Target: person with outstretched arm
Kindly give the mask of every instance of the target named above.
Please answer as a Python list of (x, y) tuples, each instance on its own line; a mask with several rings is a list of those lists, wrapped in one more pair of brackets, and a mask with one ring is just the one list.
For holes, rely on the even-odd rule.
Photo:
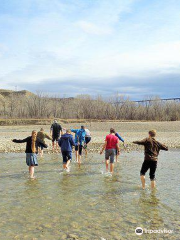
[(155, 186), (155, 174), (157, 167), (158, 157), (160, 150), (163, 150), (168, 151), (168, 147), (162, 144), (155, 139), (156, 135), (156, 130), (150, 130), (149, 133), (149, 137), (141, 141), (135, 141), (132, 143), (136, 144), (145, 146), (144, 147), (144, 152), (145, 156), (144, 161), (142, 165), (142, 167), (140, 171), (140, 175), (142, 184), (142, 188), (145, 189), (145, 175), (149, 168), (150, 170), (150, 174), (149, 172), (151, 183), (151, 188), (153, 189)]
[(106, 168), (106, 172), (108, 172), (109, 160), (110, 158), (110, 173), (113, 174), (114, 168), (114, 159), (116, 154), (116, 150), (117, 150), (117, 154), (119, 154), (119, 140), (117, 136), (115, 136), (115, 132), (116, 133), (114, 129), (112, 127), (110, 130), (110, 134), (106, 136), (105, 142), (103, 146), (101, 152), (100, 150), (100, 154), (102, 154), (105, 148), (105, 156)]
[(81, 161), (81, 158), (83, 146), (85, 143), (85, 135), (86, 137), (85, 127), (83, 126), (81, 126), (81, 129), (71, 129), (71, 132), (75, 133), (75, 145), (76, 159), (77, 163), (78, 162), (80, 168)]
[(58, 142), (59, 146), (60, 146), (63, 159), (63, 169), (67, 171), (68, 173), (70, 170), (69, 166), (71, 159), (72, 161), (72, 149), (74, 145), (75, 147), (75, 143), (73, 137), (71, 133), (71, 130), (67, 129), (65, 134), (62, 135)]
[[(122, 142), (123, 142), (124, 148), (125, 146), (125, 140), (121, 137), (119, 133), (118, 134), (116, 131), (115, 136), (119, 138), (118, 139)], [(119, 155), (118, 154), (117, 150), (116, 149), (116, 162), (118, 162), (118, 157), (120, 155), (120, 152)]]
[(34, 179), (34, 167), (37, 166), (38, 166), (37, 155), (38, 151), (38, 147), (42, 147), (47, 148), (47, 145), (44, 143), (38, 138), (37, 137), (37, 133), (34, 129), (32, 132), (32, 135), (26, 138), (21, 140), (13, 139), (12, 141), (15, 143), (26, 143), (26, 151), (25, 149), (26, 157), (26, 164), (28, 165), (29, 169), (29, 174), (31, 179)]
[[(41, 128), (39, 132), (37, 134), (37, 138), (39, 138), (45, 145), (45, 138), (51, 140), (53, 139), (46, 133), (45, 133), (43, 128)], [(38, 151), (40, 155), (41, 158), (43, 155), (43, 146), (41, 146), (41, 148), (40, 146), (38, 150), (40, 151)]]

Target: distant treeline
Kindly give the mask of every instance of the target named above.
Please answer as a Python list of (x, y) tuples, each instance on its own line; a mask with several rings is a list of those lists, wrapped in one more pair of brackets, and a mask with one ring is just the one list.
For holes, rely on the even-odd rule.
[[(75, 98), (65, 98), (51, 97), (47, 95), (42, 94), (23, 96), (15, 94), (11, 94), (10, 96), (0, 99), (0, 118), (9, 118), (24, 119), (28, 118), (39, 119), (59, 118), (64, 119), (78, 119), (117, 120), (137, 120), (160, 121), (173, 121), (180, 120), (180, 102), (172, 101), (160, 101), (156, 96), (155, 101), (141, 103), (136, 103), (131, 101), (123, 96), (115, 96), (108, 100), (104, 100), (101, 96), (94, 98), (88, 95), (82, 95)], [(121, 102), (119, 104), (116, 102)]]

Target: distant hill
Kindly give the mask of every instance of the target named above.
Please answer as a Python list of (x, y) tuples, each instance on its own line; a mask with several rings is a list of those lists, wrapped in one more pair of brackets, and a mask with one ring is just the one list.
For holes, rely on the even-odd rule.
[(21, 97), (28, 96), (26, 97), (33, 95), (31, 96), (36, 95), (26, 90), (18, 91), (8, 90), (4, 89), (0, 89), (0, 99), (3, 99), (7, 97), (16, 96), (23, 96)]

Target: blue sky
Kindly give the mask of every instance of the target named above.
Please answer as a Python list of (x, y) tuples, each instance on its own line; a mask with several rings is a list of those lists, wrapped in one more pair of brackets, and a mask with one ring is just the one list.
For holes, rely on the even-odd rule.
[(152, 95), (158, 95), (162, 97), (179, 97), (180, 77), (180, 0), (77, 0), (0, 0), (0, 88), (14, 89), (17, 85), (19, 90), (24, 89), (35, 92), (40, 91), (56, 95), (67, 96), (73, 96), (80, 94), (102, 95), (107, 97), (117, 93), (129, 96), (133, 99), (140, 99)]

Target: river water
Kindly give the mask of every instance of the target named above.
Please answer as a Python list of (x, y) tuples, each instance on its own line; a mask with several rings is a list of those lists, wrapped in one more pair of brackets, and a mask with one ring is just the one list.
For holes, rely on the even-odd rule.
[[(149, 187), (150, 182), (147, 174), (147, 190), (141, 190), (139, 176), (139, 172), (143, 159), (143, 153), (136, 152), (124, 153), (120, 156), (120, 162), (115, 164), (115, 173), (113, 177), (104, 175), (105, 167), (102, 161), (104, 156), (90, 153), (84, 160), (80, 170), (75, 162), (71, 163), (71, 173), (62, 173), (62, 159), (59, 154), (45, 155), (43, 159), (39, 159), (39, 165), (36, 169), (36, 180), (31, 180), (28, 178), (27, 167), (25, 163), (25, 154), (21, 153), (4, 154), (0, 154), (0, 239), (4, 240), (15, 239), (50, 239), (54, 240), (73, 239), (94, 240), (147, 239), (180, 239), (180, 187), (179, 183), (180, 167), (179, 161), (180, 151), (171, 151), (167, 152), (162, 152), (159, 159), (158, 168), (156, 176), (157, 180), (157, 190), (151, 191)], [(138, 227), (149, 230), (172, 230), (173, 234), (167, 233), (154, 233), (152, 234), (144, 233), (140, 236), (135, 235), (135, 229)]]

